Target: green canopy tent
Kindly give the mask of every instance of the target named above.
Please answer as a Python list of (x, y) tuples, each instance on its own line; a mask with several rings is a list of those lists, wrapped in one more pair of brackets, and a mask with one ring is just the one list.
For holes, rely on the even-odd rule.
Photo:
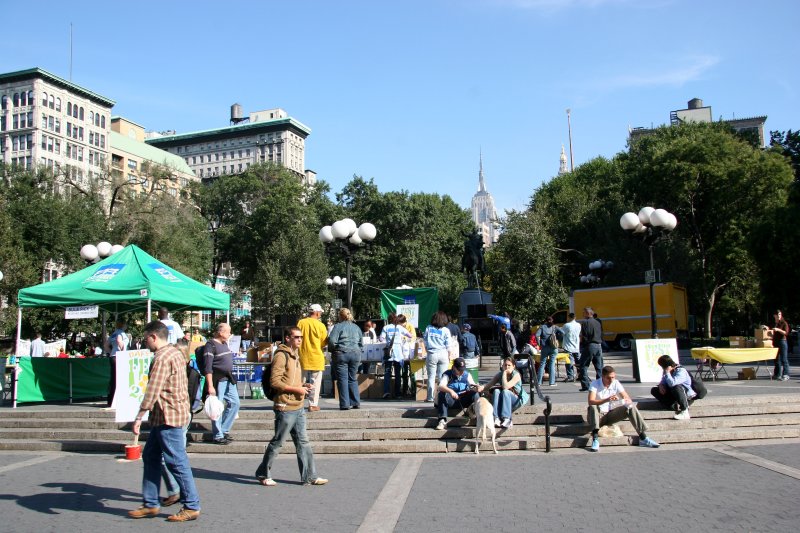
[[(423, 330), (430, 324), (430, 320), (432, 316), (438, 309), (438, 289), (434, 287), (432, 288), (398, 289), (387, 289), (381, 290), (381, 314), (384, 319), (388, 318), (389, 313), (397, 311), (398, 306), (417, 306), (416, 308), (406, 309), (406, 314), (416, 312), (419, 314), (415, 317), (419, 328)], [(410, 321), (414, 323), (415, 319)]]

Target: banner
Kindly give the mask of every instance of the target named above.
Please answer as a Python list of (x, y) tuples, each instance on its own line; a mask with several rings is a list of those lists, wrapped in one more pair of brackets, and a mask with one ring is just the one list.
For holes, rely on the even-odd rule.
[(17, 403), (49, 401), (64, 401), (70, 398), (70, 390), (72, 399), (105, 398), (108, 391), (110, 372), (109, 358), (65, 358), (23, 357), (19, 359), (17, 390)]
[(229, 337), (227, 344), (229, 348), (233, 354), (238, 354), (240, 349), (241, 341), (241, 335), (233, 335)]
[(645, 383), (659, 383), (663, 375), (663, 371), (657, 362), (658, 358), (662, 355), (668, 355), (675, 361), (679, 361), (679, 357), (676, 338), (668, 338), (664, 339), (636, 339), (634, 357), (637, 357), (639, 372), (640, 382)]
[(397, 310), (399, 306), (417, 305), (419, 310), (416, 314), (418, 322), (416, 327), (420, 329), (424, 329), (429, 325), (431, 317), (438, 309), (438, 288), (416, 288), (414, 289), (389, 289), (381, 290), (381, 315), (384, 319), (388, 317), (389, 313), (393, 312), (400, 313)]
[(412, 324), (415, 328), (419, 328), (419, 304), (398, 304), (396, 308), (396, 314), (399, 315), (401, 314), (405, 316), (408, 322)]
[(31, 349), (31, 340), (20, 339), (17, 343), (15, 354), (18, 357), (29, 357)]
[(45, 343), (44, 350), (44, 356), (56, 357), (61, 351), (66, 352), (66, 339), (60, 340), (48, 343)]
[(86, 306), (71, 306), (65, 308), (65, 319), (79, 319), (98, 318), (98, 311), (99, 307), (96, 305), (90, 305)]
[[(116, 352), (116, 387), (113, 405), (115, 409), (115, 422), (130, 422), (134, 420), (139, 411), (139, 407), (143, 399), (149, 376), (150, 365), (154, 354), (147, 349)], [(143, 420), (147, 420), (149, 413), (145, 413)]]

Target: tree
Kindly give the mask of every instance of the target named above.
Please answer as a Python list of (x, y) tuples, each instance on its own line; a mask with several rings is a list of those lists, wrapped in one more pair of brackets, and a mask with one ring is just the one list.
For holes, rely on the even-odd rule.
[(631, 146), (628, 154), (619, 156), (625, 170), (631, 205), (653, 205), (673, 211), (679, 220), (676, 235), (690, 244), (681, 251), (687, 255), (672, 258), (688, 264), (695, 274), (694, 289), (702, 295), (706, 336), (711, 334), (711, 322), (715, 307), (721, 296), (757, 292), (759, 275), (751, 254), (750, 239), (753, 231), (767, 213), (785, 204), (792, 177), (790, 169), (784, 160), (774, 152), (758, 150), (730, 133), (724, 124), (693, 124), (659, 128), (650, 136), (642, 138)]

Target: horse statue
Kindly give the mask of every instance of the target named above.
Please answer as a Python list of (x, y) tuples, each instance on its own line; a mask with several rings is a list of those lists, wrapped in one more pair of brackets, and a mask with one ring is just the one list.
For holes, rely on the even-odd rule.
[(482, 236), (478, 233), (477, 229), (473, 229), (472, 234), (461, 233), (465, 237), (461, 271), (466, 273), (467, 276), (468, 288), (479, 288), (480, 280), (484, 270), (484, 245)]

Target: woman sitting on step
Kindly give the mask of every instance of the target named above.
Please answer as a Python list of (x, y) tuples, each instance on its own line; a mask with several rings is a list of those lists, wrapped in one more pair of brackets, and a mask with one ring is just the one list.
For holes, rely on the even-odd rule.
[(529, 393), (524, 389), (520, 374), (515, 367), (514, 357), (507, 357), (502, 360), (501, 369), (484, 387), (485, 390), (492, 390), (492, 401), (494, 409), (495, 427), (512, 428), (512, 412), (516, 410), (529, 400)]

